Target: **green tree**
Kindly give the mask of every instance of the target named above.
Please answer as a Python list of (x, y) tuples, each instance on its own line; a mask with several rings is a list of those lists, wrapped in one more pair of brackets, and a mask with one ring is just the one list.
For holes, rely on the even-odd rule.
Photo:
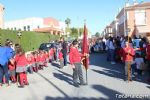
[(78, 37), (78, 29), (73, 27), (74, 28), (69, 29), (71, 30), (71, 32), (70, 36), (76, 38)]
[(65, 20), (65, 24), (67, 25), (66, 29), (66, 33), (69, 32), (70, 32), (70, 28), (71, 20), (72, 19), (68, 18)]
[(95, 36), (98, 37), (100, 37), (100, 33), (98, 32), (96, 32)]

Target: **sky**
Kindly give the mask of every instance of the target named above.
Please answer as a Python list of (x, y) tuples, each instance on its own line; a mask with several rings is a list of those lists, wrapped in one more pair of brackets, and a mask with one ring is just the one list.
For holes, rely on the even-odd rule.
[[(57, 19), (61, 21), (65, 21), (66, 18), (70, 18), (71, 20), (71, 27), (83, 27), (84, 23), (84, 20), (86, 20), (86, 22), (88, 29), (93, 34), (95, 34), (97, 32), (102, 32), (103, 29), (115, 19), (115, 17), (119, 10), (119, 8), (122, 8), (127, 0), (0, 0), (0, 3), (4, 5), (5, 7), (5, 13), (4, 17), (5, 21), (9, 21), (26, 18), (33, 17), (52, 17)], [(150, 3), (150, 0), (144, 0), (145, 2), (149, 1)], [(130, 2), (131, 4), (133, 0), (129, 0)], [(138, 0), (139, 2), (143, 0)]]

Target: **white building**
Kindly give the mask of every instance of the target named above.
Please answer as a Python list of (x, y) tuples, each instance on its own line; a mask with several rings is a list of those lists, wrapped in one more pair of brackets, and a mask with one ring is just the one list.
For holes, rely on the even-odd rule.
[(14, 30), (29, 31), (44, 32), (48, 32), (52, 34), (58, 34), (62, 33), (60, 34), (64, 33), (66, 25), (64, 22), (60, 22), (57, 20), (53, 18), (49, 17), (48, 18), (44, 18), (32, 17), (33, 18), (28, 18), (17, 20), (5, 22), (5, 29)]

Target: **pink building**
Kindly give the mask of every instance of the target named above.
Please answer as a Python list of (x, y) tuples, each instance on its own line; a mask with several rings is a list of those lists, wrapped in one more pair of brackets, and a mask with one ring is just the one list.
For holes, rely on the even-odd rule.
[(148, 3), (143, 3), (139, 4), (137, 3), (131, 6), (126, 6), (124, 10), (124, 7), (119, 13), (117, 16), (118, 28), (116, 31), (117, 31), (119, 35), (125, 35), (125, 36), (129, 34), (136, 34), (138, 37), (138, 35), (145, 36), (149, 36), (150, 34), (150, 2), (146, 2)]

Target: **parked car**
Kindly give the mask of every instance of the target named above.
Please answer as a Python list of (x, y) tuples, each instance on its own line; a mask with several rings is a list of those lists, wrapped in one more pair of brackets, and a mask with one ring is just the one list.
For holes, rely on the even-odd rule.
[(43, 50), (47, 51), (52, 48), (54, 47), (54, 43), (42, 43), (39, 48), (39, 50)]

